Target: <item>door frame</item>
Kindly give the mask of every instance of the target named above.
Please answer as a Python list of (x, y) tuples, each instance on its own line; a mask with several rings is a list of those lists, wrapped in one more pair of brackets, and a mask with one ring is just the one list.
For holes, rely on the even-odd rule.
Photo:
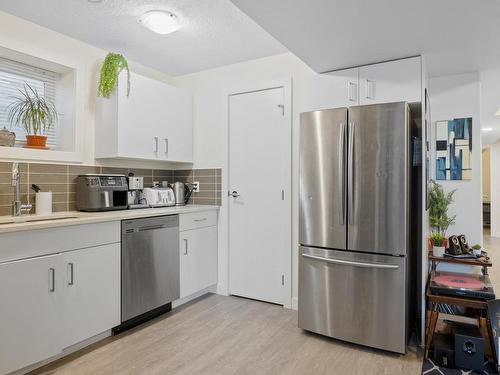
[[(286, 126), (286, 134), (283, 140), (285, 152), (284, 159), (288, 162), (286, 163), (284, 192), (285, 198), (285, 219), (283, 224), (284, 234), (284, 245), (282, 257), (284, 261), (283, 273), (284, 277), (283, 307), (288, 308), (292, 308), (292, 203), (292, 113), (292, 77), (286, 77), (279, 79), (254, 83), (250, 83), (228, 90), (227, 97), (227, 122), (226, 126), (227, 134), (227, 149), (226, 162), (228, 175), (222, 193), (226, 195), (226, 199), (231, 186), (230, 165), (230, 131), (231, 126), (229, 113), (230, 109), (230, 100), (231, 96), (256, 92), (279, 88), (283, 88), (284, 100), (284, 119)], [(229, 295), (231, 290), (230, 279), (230, 259), (231, 255), (230, 246), (230, 224), (231, 216), (228, 200), (227, 213), (227, 240), (228, 248), (227, 279), (227, 288)]]

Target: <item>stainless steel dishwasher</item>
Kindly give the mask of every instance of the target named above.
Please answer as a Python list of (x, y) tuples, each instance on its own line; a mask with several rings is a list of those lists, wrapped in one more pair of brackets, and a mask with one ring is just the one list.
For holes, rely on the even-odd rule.
[(171, 309), (171, 302), (179, 298), (180, 293), (179, 268), (179, 215), (166, 216), (127, 220), (122, 221), (122, 258), (121, 262), (122, 272), (121, 310), (122, 330)]

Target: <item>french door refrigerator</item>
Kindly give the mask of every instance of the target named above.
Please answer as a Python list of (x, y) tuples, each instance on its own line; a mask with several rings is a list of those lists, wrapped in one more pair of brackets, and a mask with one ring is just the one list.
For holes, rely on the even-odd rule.
[(402, 102), (315, 111), (301, 114), (300, 139), (300, 156), (299, 263), (298, 323), (302, 329), (347, 341), (399, 353), (406, 353), (408, 319), (409, 199), (409, 112), (407, 103)]

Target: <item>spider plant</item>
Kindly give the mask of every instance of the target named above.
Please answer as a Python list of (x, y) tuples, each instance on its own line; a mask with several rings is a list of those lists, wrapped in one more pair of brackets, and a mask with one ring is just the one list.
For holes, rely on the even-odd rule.
[(8, 120), (11, 125), (22, 125), (27, 136), (32, 135), (36, 136), (45, 133), (57, 120), (57, 113), (54, 104), (50, 101), (46, 100), (44, 96), (40, 95), (37, 90), (25, 82), (23, 89), (18, 90), (20, 95), (12, 97), (12, 102), (8, 107)]
[(123, 55), (114, 53), (108, 53), (103, 62), (101, 68), (100, 73), (100, 77), (98, 89), (98, 95), (105, 98), (109, 98), (116, 88), (117, 83), (119, 74), (125, 69), (127, 73), (127, 97), (130, 92), (130, 73), (127, 61)]

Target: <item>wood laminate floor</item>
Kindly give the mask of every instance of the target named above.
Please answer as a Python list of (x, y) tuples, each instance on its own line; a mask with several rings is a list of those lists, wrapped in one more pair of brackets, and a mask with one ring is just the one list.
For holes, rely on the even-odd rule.
[(193, 374), (215, 375), (238, 374), (274, 374), (340, 374), (345, 375), (366, 374), (420, 374), (422, 360), (412, 347), (407, 355), (403, 356), (356, 346), (302, 331), (297, 326), (297, 312), (274, 305), (235, 297), (227, 297), (210, 294), (179, 308), (172, 312), (147, 324), (97, 344), (32, 373), (37, 374), (77, 375), (148, 374), (182, 375)]

